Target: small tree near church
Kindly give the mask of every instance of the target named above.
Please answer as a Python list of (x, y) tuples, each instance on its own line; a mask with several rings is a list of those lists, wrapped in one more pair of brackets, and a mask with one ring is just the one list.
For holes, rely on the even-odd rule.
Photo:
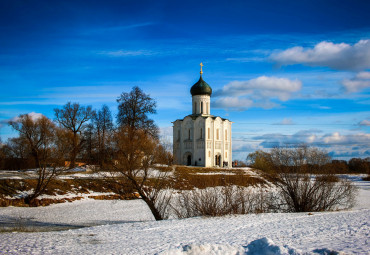
[(164, 191), (166, 180), (166, 175), (156, 170), (156, 176), (151, 176), (151, 170), (155, 163), (168, 163), (162, 162), (165, 157), (161, 154), (165, 153), (160, 144), (158, 137), (158, 129), (153, 120), (149, 119), (148, 114), (154, 114), (156, 105), (155, 101), (138, 87), (134, 87), (130, 93), (124, 93), (117, 99), (119, 112), (117, 117), (119, 126), (116, 132), (113, 140), (115, 144), (115, 160), (111, 166), (111, 179), (114, 183), (122, 186), (122, 191), (127, 190), (127, 186), (136, 191), (148, 206), (156, 220), (164, 220), (167, 216), (166, 209), (169, 204), (170, 198)]

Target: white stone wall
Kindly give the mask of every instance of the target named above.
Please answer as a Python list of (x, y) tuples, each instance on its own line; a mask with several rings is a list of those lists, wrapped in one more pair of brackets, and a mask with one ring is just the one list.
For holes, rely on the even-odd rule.
[(227, 120), (223, 120), (219, 117), (216, 118), (199, 116), (194, 119), (188, 116), (181, 120), (174, 121), (173, 131), (174, 153), (174, 158), (175, 164), (182, 164), (187, 165), (188, 161), (187, 157), (191, 154), (191, 165), (211, 167), (216, 166), (216, 160), (215, 156), (217, 155), (221, 156), (221, 166), (223, 166), (223, 162), (227, 162), (230, 168), (232, 165), (232, 159), (231, 122)]
[(210, 115), (210, 96), (206, 95), (195, 95), (197, 96), (192, 96), (192, 105), (193, 109), (192, 113), (195, 114), (201, 114)]

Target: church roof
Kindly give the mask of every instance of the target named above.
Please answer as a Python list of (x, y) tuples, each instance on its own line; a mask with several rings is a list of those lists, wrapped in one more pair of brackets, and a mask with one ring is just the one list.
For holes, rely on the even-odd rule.
[(199, 95), (207, 95), (211, 96), (212, 92), (212, 88), (202, 79), (202, 75), (200, 75), (199, 81), (195, 83), (191, 88), (190, 92), (192, 96)]
[(206, 116), (197, 114), (186, 115), (183, 119), (178, 119), (175, 121), (171, 123), (173, 123), (177, 121), (185, 121), (183, 120), (187, 117), (193, 118), (191, 119), (195, 120), (200, 117), (204, 119), (210, 118), (214, 120), (219, 117), (222, 121), (227, 121), (232, 122), (228, 119), (217, 116), (211, 115)]

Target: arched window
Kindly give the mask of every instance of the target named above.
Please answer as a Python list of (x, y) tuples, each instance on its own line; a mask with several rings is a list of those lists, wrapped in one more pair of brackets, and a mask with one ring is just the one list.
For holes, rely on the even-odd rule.
[(227, 150), (225, 153), (225, 158), (227, 158)]
[(198, 103), (194, 102), (194, 108), (193, 113), (196, 114), (197, 112), (197, 104)]
[(190, 139), (191, 135), (191, 132), (189, 128), (188, 133), (188, 137), (189, 141), (191, 138)]
[(218, 141), (219, 139), (219, 129), (217, 129), (216, 138)]
[(208, 157), (211, 157), (211, 152), (209, 150), (208, 155)]
[(225, 140), (227, 140), (228, 139), (227, 134), (227, 130), (225, 130)]
[(210, 128), (208, 128), (208, 139), (210, 139)]
[(203, 102), (201, 102), (201, 114), (203, 114)]
[(206, 114), (210, 114), (209, 111), (209, 103), (207, 101), (206, 106)]
[(200, 139), (204, 138), (203, 137), (202, 132), (203, 134), (203, 129), (201, 127), (200, 132)]

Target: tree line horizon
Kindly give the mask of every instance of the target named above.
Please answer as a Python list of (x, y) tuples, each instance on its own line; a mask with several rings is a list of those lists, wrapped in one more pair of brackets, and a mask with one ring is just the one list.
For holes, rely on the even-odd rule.
[[(68, 102), (60, 108), (54, 108), (54, 119), (52, 120), (44, 115), (35, 117), (28, 114), (21, 114), (16, 118), (7, 123), (18, 133), (18, 137), (10, 138), (3, 144), (0, 136), (0, 169), (17, 170), (35, 167), (39, 166), (39, 158), (42, 151), (41, 147), (45, 146), (45, 142), (49, 148), (53, 142), (62, 152), (58, 157), (62, 156), (63, 164), (68, 164), (70, 168), (76, 167), (76, 162), (86, 164), (98, 165), (101, 167), (110, 160), (113, 160), (112, 135), (118, 128), (126, 125), (130, 125), (136, 128), (147, 130), (153, 137), (159, 138), (159, 129), (152, 119), (148, 119), (148, 114), (156, 114), (156, 104), (155, 100), (143, 92), (139, 87), (135, 86), (130, 93), (123, 92), (117, 99), (118, 107), (118, 113), (116, 117), (116, 125), (109, 107), (104, 104), (99, 110), (91, 108), (93, 106), (83, 106), (76, 102)], [(329, 163), (335, 165), (339, 173), (352, 172), (360, 172), (365, 173), (369, 172), (370, 157), (365, 158), (352, 158), (348, 160), (340, 160), (334, 159)], [(252, 155), (258, 153), (261, 155), (267, 151), (258, 150), (246, 156), (246, 161), (238, 160), (234, 160), (234, 165), (240, 167), (254, 164), (250, 160)], [(134, 108), (130, 107), (130, 101), (126, 100), (130, 95), (139, 100), (138, 107)], [(169, 153), (173, 150), (170, 144), (163, 144), (162, 140), (162, 144)], [(138, 123), (137, 118), (142, 118), (140, 126), (134, 126)]]

